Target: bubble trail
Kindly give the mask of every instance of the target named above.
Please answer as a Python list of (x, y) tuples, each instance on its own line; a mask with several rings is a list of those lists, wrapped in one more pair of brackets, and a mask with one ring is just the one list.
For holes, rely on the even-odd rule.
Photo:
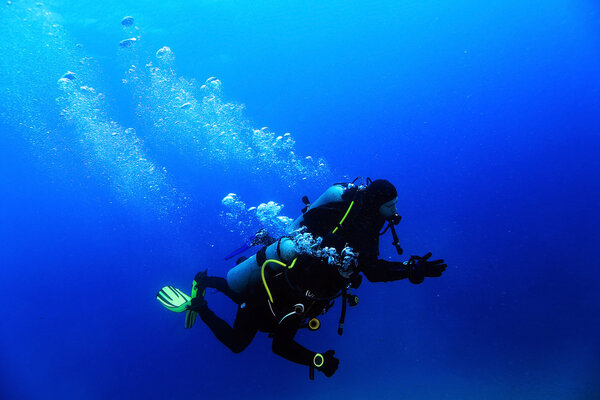
[(198, 88), (195, 82), (186, 80), (175, 72), (174, 65), (175, 56), (170, 48), (165, 46), (155, 52), (156, 60), (141, 67), (131, 64), (123, 81), (130, 86), (138, 103), (137, 110), (142, 120), (150, 122), (149, 128), (154, 139), (173, 147), (180, 153), (193, 158), (201, 167), (214, 167), (219, 165), (227, 170), (231, 169), (239, 173), (248, 174), (256, 178), (268, 176), (281, 180), (283, 185), (292, 187), (309, 180), (319, 184), (328, 181), (331, 174), (325, 160), (299, 156), (295, 153), (295, 142), (290, 133), (278, 135), (265, 127), (259, 129), (253, 128), (251, 122), (243, 115), (244, 105), (223, 101), (221, 81), (213, 76)]
[(272, 201), (262, 203), (256, 207), (247, 207), (245, 202), (235, 193), (230, 193), (221, 200), (223, 210), (221, 213), (221, 220), (224, 226), (232, 232), (237, 232), (243, 239), (247, 239), (256, 233), (259, 229), (266, 229), (270, 236), (277, 238), (286, 235), (289, 227), (293, 221), (291, 218), (279, 214), (285, 206)]
[(140, 209), (162, 217), (169, 215), (172, 211), (185, 206), (181, 198), (173, 187), (168, 184), (166, 170), (157, 168), (153, 162), (146, 157), (141, 141), (133, 128), (124, 128), (109, 118), (103, 110), (103, 95), (90, 86), (78, 86), (75, 81), (63, 77), (58, 80), (58, 85), (63, 95), (57, 99), (62, 110), (61, 115), (72, 123), (75, 129), (83, 138), (84, 146), (89, 152), (88, 161), (91, 167), (108, 178), (117, 196), (125, 203), (133, 203)]

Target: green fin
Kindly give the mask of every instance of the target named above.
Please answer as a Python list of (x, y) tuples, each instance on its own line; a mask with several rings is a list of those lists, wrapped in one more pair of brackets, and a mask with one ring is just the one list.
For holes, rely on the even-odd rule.
[(196, 320), (197, 314), (198, 316), (197, 312), (191, 310), (187, 310), (186, 312), (185, 319), (185, 324), (184, 328), (187, 329), (188, 329), (192, 328)]
[[(180, 290), (172, 286), (165, 286), (157, 293), (156, 297), (159, 302), (161, 302), (164, 307), (171, 311), (176, 312), (181, 312), (186, 311), (186, 307), (190, 304), (191, 297), (184, 293)], [(187, 314), (186, 316), (186, 322), (187, 320)], [(186, 326), (187, 328), (187, 321)]]

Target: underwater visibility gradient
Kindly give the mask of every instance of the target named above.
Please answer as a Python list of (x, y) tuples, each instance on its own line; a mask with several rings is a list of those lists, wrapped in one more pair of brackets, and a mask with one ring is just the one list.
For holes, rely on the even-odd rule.
[[(0, 399), (558, 399), (600, 399), (600, 122), (600, 3), (591, 0), (503, 1), (498, 2), (414, 0), (349, 2), (202, 0), (186, 2), (165, 1), (11, 0), (0, 3), (0, 289), (4, 302), (0, 316)], [(198, 270), (224, 278), (236, 259), (224, 260), (262, 228), (275, 238), (288, 234), (289, 224), (301, 214), (303, 195), (314, 201), (332, 184), (357, 178), (388, 179), (397, 187), (400, 222), (396, 229), (405, 254), (398, 257), (389, 232), (380, 237), (380, 258), (401, 261), (431, 252), (449, 264), (443, 275), (413, 286), (408, 280), (384, 283), (362, 282), (359, 306), (348, 309), (342, 337), (336, 333), (341, 306), (337, 304), (322, 318), (320, 331), (299, 331), (296, 341), (314, 351), (335, 350), (340, 362), (336, 375), (309, 380), (307, 368), (273, 355), (268, 335), (259, 333), (247, 350), (233, 355), (199, 319), (192, 329), (184, 329), (184, 315), (167, 312), (155, 298), (158, 289), (169, 284), (188, 292)], [(206, 297), (212, 311), (233, 323), (236, 306), (221, 293), (208, 289)]]

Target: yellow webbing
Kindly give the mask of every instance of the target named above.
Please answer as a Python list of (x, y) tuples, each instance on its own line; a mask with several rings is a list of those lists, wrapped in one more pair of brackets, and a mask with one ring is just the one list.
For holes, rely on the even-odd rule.
[[(261, 268), (261, 273), (262, 281), (271, 303), (274, 303), (274, 301), (267, 284), (264, 272), (266, 265), (270, 262), (272, 262), (280, 265), (284, 267), (288, 266), (284, 263), (278, 260), (272, 259), (267, 259), (263, 264)], [(293, 268), (297, 260), (297, 256), (292, 262), (288, 268), (290, 269)]]
[(347, 217), (353, 206), (354, 202), (354, 199), (350, 204), (346, 212), (336, 228), (331, 232), (335, 234), (338, 229), (343, 223)]
[(294, 266), (297, 260), (297, 257), (295, 258), (294, 259), (288, 268), (288, 269), (292, 269)]
[(286, 264), (280, 261), (272, 259), (267, 259), (263, 264), (261, 270), (261, 275), (263, 283), (263, 284), (270, 300), (272, 304), (274, 302), (273, 298), (268, 287), (264, 273), (265, 268), (268, 263), (272, 262), (280, 265), (286, 268)]

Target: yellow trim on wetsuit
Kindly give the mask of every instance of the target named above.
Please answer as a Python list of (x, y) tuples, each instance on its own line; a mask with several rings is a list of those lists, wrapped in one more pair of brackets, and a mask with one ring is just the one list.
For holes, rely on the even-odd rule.
[(338, 229), (343, 223), (347, 217), (353, 206), (354, 202), (354, 199), (350, 204), (346, 212), (336, 228), (331, 232), (335, 234)]

